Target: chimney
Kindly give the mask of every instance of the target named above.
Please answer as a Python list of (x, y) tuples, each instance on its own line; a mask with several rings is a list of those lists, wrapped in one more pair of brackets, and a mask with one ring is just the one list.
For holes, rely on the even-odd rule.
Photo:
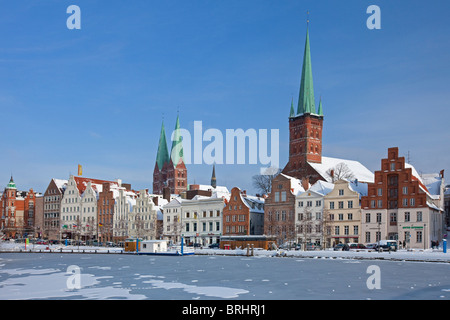
[(305, 191), (309, 189), (309, 178), (307, 178), (303, 177), (301, 181), (302, 186)]
[(444, 169), (440, 171), (440, 178), (442, 178), (443, 180), (444, 176)]
[(163, 190), (163, 198), (167, 200), (169, 202), (170, 202), (170, 198), (171, 194), (170, 189), (169, 187), (164, 187)]
[(331, 173), (330, 173), (333, 184), (334, 182), (334, 175), (335, 177), (334, 173), (334, 169), (331, 169)]
[(152, 197), (153, 202), (157, 207), (158, 205), (158, 201), (159, 197)]

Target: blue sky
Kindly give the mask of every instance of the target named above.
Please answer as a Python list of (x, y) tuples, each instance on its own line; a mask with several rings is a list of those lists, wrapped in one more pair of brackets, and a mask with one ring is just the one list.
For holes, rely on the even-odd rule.
[[(10, 1), (0, 0), (0, 103), (2, 130), (0, 166), (0, 183), (7, 184), (12, 173), (19, 189), (32, 188), (43, 193), (52, 178), (67, 179), (70, 173), (76, 174), (78, 164), (82, 164), (84, 176), (109, 180), (120, 178), (137, 189), (151, 187), (162, 116), (169, 136), (174, 127), (178, 109), (182, 127), (192, 131), (194, 121), (203, 121), (203, 129), (280, 129), (280, 166), (284, 167), (288, 158), (288, 120), (291, 98), (297, 103), (306, 30), (306, 12), (310, 10), (310, 36), (316, 105), (322, 96), (324, 112), (323, 155), (360, 161), (373, 171), (378, 169), (388, 147), (399, 146), (401, 156), (409, 153), (411, 162), (420, 173), (437, 172), (444, 168), (450, 176), (450, 89), (450, 27), (448, 23), (449, 1), (354, 1), (182, 0), (157, 1), (151, 0), (116, 1), (96, 0), (32, 0)], [(218, 185), (235, 186), (252, 191), (251, 176), (259, 172), (260, 165), (219, 165), (216, 169)], [(188, 168), (189, 183), (209, 183), (211, 166), (191, 164)], [(366, 7), (376, 3), (381, 9), (382, 30), (368, 30)], [(66, 8), (74, 3), (81, 8), (81, 30), (68, 30)]]

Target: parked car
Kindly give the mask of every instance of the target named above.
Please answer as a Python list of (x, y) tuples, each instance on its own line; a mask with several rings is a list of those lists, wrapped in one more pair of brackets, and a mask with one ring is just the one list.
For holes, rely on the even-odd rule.
[(377, 250), (377, 244), (375, 243), (370, 243), (372, 244), (367, 244), (366, 249), (373, 250)]
[(362, 245), (364, 244), (358, 243), (352, 243), (349, 245), (349, 249), (352, 250), (362, 249), (366, 249), (366, 246)]
[(335, 246), (333, 250), (336, 251), (347, 251), (349, 250), (349, 246), (346, 244), (339, 244)]
[(377, 250), (384, 251), (397, 251), (397, 241), (395, 240), (380, 240), (378, 244), (377, 245)]
[(212, 243), (214, 244), (210, 244), (209, 247), (211, 249), (217, 249), (221, 246), (220, 245), (219, 243)]

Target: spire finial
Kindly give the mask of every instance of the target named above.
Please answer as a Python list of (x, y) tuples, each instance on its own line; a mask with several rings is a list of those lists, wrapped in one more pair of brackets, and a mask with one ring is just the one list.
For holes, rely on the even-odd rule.
[(310, 13), (311, 12), (307, 11), (307, 26), (309, 26), (309, 17)]

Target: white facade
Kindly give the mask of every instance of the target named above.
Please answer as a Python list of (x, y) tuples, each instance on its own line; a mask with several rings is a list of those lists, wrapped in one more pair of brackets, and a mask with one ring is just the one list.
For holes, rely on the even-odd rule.
[(113, 192), (115, 200), (114, 206), (113, 229), (113, 234), (114, 238), (119, 239), (123, 239), (128, 238), (129, 232), (129, 217), (131, 213), (136, 202), (136, 195), (133, 191), (128, 191), (123, 187), (120, 186), (116, 188), (110, 188)]
[(62, 198), (61, 205), (61, 215), (60, 213), (61, 221), (60, 225), (62, 233), (70, 233), (73, 235), (80, 235), (80, 228), (82, 219), (81, 214), (81, 196), (78, 189), (74, 176), (71, 175), (68, 181), (67, 185), (66, 190)]
[(129, 215), (128, 224), (128, 229), (129, 237), (142, 239), (147, 240), (155, 240), (157, 235), (157, 211), (158, 209), (153, 202), (151, 197), (146, 190), (140, 190), (136, 198), (135, 203), (131, 212)]
[(184, 237), (185, 244), (199, 244), (203, 246), (219, 242), (222, 231), (222, 220), (224, 204), (224, 199), (221, 197), (215, 197), (196, 196), (190, 200), (178, 198), (175, 199), (163, 207), (163, 235), (165, 239), (168, 239), (175, 243), (181, 242), (181, 236)]

